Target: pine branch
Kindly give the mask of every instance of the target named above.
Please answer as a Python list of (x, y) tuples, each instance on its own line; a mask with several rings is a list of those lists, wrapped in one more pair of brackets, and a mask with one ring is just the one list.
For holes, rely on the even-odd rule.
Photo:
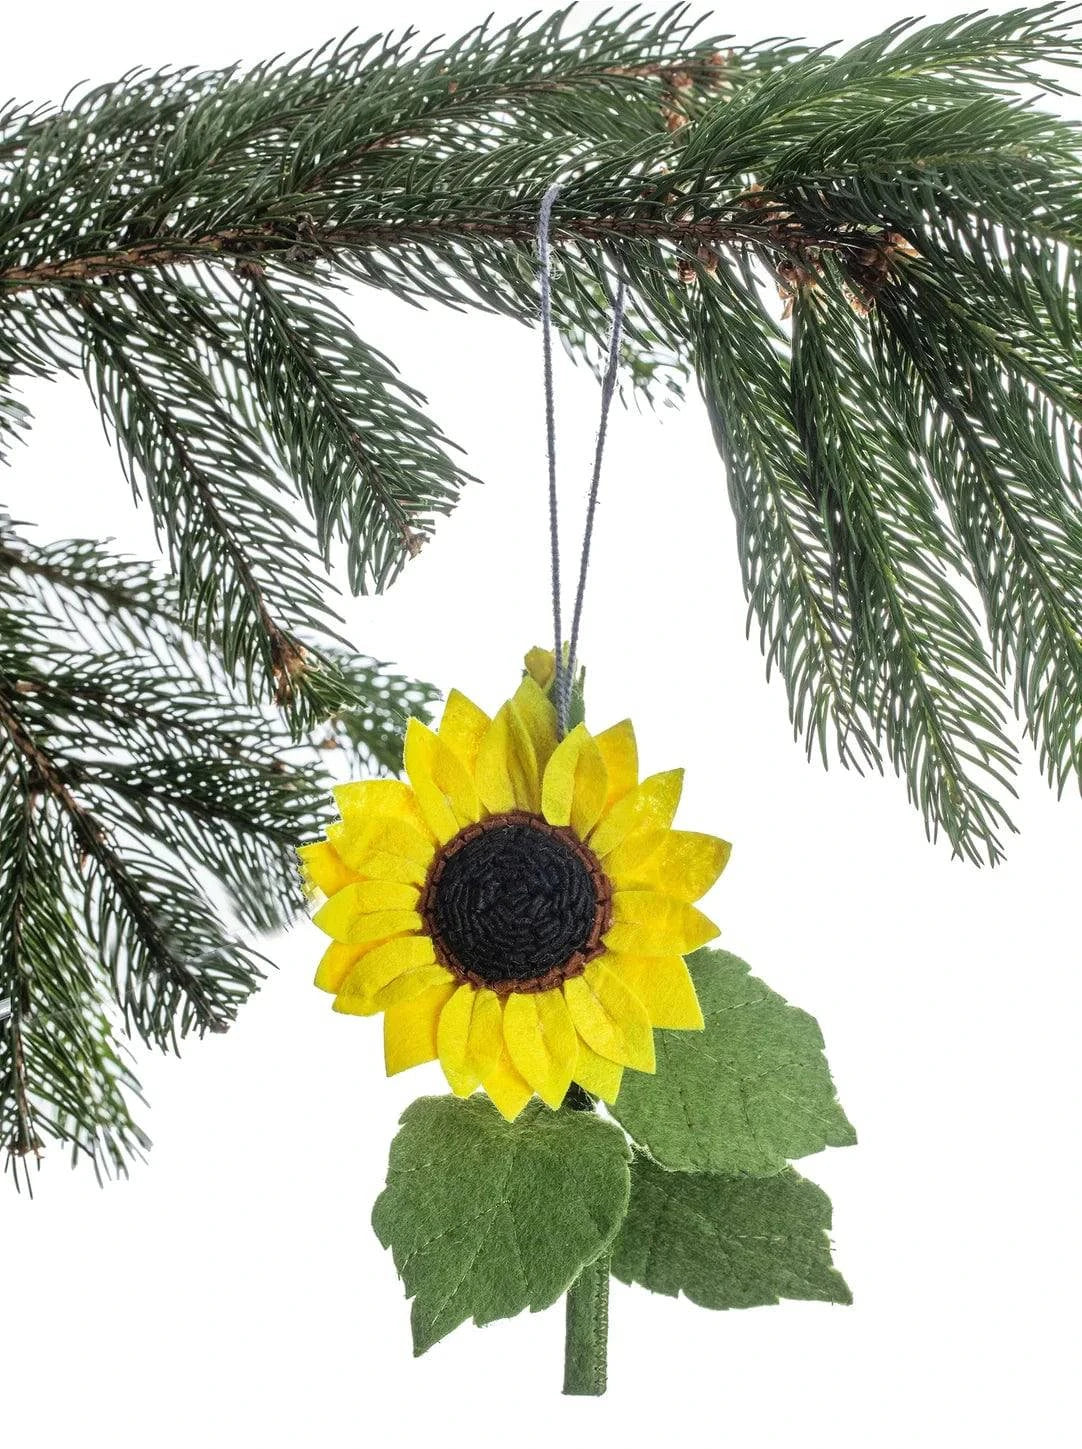
[(809, 464), (809, 480), (853, 616), (852, 690), (867, 714), (869, 731), (885, 744), (896, 771), (909, 774), (911, 796), (921, 809), (929, 836), (943, 826), (957, 854), (1001, 856), (1001, 830), (1011, 825), (995, 794), (997, 787), (1010, 790), (1018, 755), (1003, 729), (1007, 706), (972, 616), (952, 578), (959, 547), (945, 532), (905, 433), (884, 405), (855, 315), (833, 288), (801, 290), (795, 303), (791, 386), (794, 417)]
[(341, 653), (325, 671), (335, 714), (309, 747), (297, 747), (276, 715), (247, 706), (243, 684), (184, 630), (175, 593), (152, 567), (111, 556), (88, 540), (35, 549), (0, 516), (0, 999), (10, 1008), (0, 1026), (0, 1142), (19, 1159), (35, 1153), (53, 1136), (108, 1174), (147, 1143), (131, 1120), (128, 1099), (139, 1090), (119, 1042), (129, 1035), (159, 1047), (174, 1046), (187, 1032), (224, 1029), (264, 974), (264, 963), (227, 925), (222, 905), (249, 929), (268, 930), (285, 926), (304, 905), (293, 850), (323, 827), (331, 781), (321, 767), (330, 750), (350, 755), (350, 771), (384, 768), (398, 756), (407, 712), (423, 713), (431, 691), (405, 682), (378, 662)]
[(425, 399), (399, 382), (388, 362), (354, 336), (347, 319), (315, 289), (296, 282), (279, 288), (270, 285), (262, 271), (248, 275), (249, 294), (242, 315), (248, 368), (285, 466), (301, 483), (304, 501), (316, 522), (318, 540), (325, 560), (335, 535), (347, 544), (347, 575), (354, 592), (363, 590), (369, 575), (378, 590), (389, 584), (406, 557), (415, 555), (429, 535), (434, 515), (449, 512), (463, 479), (446, 452), (446, 443), (419, 408)]

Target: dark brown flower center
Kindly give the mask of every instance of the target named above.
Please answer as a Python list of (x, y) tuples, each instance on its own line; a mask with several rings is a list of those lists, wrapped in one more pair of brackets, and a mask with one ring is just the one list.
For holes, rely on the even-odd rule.
[(441, 963), (463, 980), (502, 993), (546, 990), (579, 973), (603, 950), (601, 938), (611, 922), (611, 887), (594, 854), (568, 829), (552, 826), (539, 816), (517, 811), (493, 816), (457, 834), (437, 855), (422, 893), (421, 912)]

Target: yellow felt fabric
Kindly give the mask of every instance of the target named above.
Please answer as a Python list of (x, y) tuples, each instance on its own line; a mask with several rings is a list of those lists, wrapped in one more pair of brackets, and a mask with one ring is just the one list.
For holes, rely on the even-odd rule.
[(454, 985), (455, 977), (437, 962), (404, 972), (389, 982), (371, 997), (371, 1004), (374, 1012), (379, 1012), (411, 1000), (418, 995), (436, 986)]
[(419, 884), (423, 883), (435, 852), (435, 846), (430, 836), (403, 820), (385, 816), (376, 816), (350, 819), (328, 827), (327, 836), (346, 865), (360, 876)]
[(616, 974), (600, 960), (590, 964), (583, 975), (566, 980), (563, 989), (566, 1003), (576, 1030), (583, 1041), (603, 1058), (643, 1071), (653, 1072), (656, 1067), (651, 1023), (645, 1007)]
[(430, 833), (418, 806), (414, 793), (404, 781), (392, 779), (378, 779), (352, 782), (334, 787), (333, 794), (344, 822), (356, 819), (366, 820), (374, 815), (404, 820), (426, 835)]
[(362, 953), (340, 986), (339, 993), (353, 1000), (363, 999), (371, 1002), (384, 987), (405, 973), (434, 965), (437, 961), (432, 943), (426, 936), (414, 935), (383, 941)]
[(461, 984), (443, 1008), (437, 1030), (437, 1044), (440, 1063), (452, 1092), (459, 1097), (468, 1097), (480, 1083), (482, 1074), (473, 1063), (468, 1050), (471, 1024), (477, 991), (471, 984)]
[(559, 826), (571, 826), (581, 838), (585, 838), (600, 816), (608, 791), (607, 773), (599, 750), (584, 725), (580, 724), (558, 745), (548, 762), (542, 784), (542, 812), (548, 823)]
[(407, 1002), (389, 1008), (384, 1015), (384, 1049), (386, 1072), (390, 1076), (407, 1069), (437, 1059), (437, 1030), (439, 1018), (443, 1008), (455, 990), (454, 984), (430, 988)]
[(410, 719), (407, 726), (403, 757), (404, 765), (421, 812), (438, 841), (444, 845), (465, 826), (478, 820), (482, 815), (476, 785), (465, 765), (440, 737), (415, 719)]
[(608, 782), (608, 790), (605, 806), (606, 811), (638, 784), (638, 761), (637, 744), (631, 720), (624, 720), (595, 736), (595, 740), (605, 765)]
[(503, 1008), (499, 997), (489, 989), (476, 990), (470, 1022), (467, 1052), (469, 1060), (482, 1080), (496, 1069), (504, 1048), (503, 1027)]
[(517, 809), (535, 812), (540, 809), (540, 772), (533, 740), (522, 717), (507, 702), (497, 713), (480, 746), (475, 772), (478, 791), (485, 806), (493, 814)]
[(535, 681), (528, 675), (520, 684), (511, 701), (511, 707), (524, 726), (532, 742), (540, 776), (548, 762), (557, 744), (555, 707)]
[(533, 647), (526, 653), (524, 663), (528, 674), (539, 686), (543, 691), (547, 691), (554, 680), (555, 674), (555, 655), (553, 651), (539, 647)]
[(320, 928), (336, 939), (355, 944), (374, 938), (369, 934), (353, 935), (353, 927), (358, 918), (375, 913), (390, 911), (411, 911), (418, 905), (420, 893), (416, 886), (403, 882), (379, 880), (355, 881), (339, 890), (315, 914), (313, 919)]
[(559, 1107), (572, 1080), (578, 1049), (578, 1038), (562, 992), (557, 989), (545, 992), (509, 994), (504, 1003), (504, 1036), (512, 1062), (524, 1079), (551, 1108)]
[(356, 875), (341, 858), (333, 845), (327, 842), (319, 842), (299, 847), (298, 852), (301, 862), (302, 874), (307, 884), (321, 891), (329, 897), (344, 886), (356, 880)]
[(364, 946), (352, 946), (333, 941), (322, 957), (316, 972), (314, 984), (320, 989), (333, 994), (337, 993), (343, 982), (368, 948)]
[(510, 1121), (517, 1117), (533, 1095), (532, 1089), (516, 1068), (505, 1044), (496, 1063), (485, 1076), (483, 1080), (484, 1089), (502, 1115)]
[(643, 1004), (655, 1028), (692, 1030), (703, 1029), (704, 1020), (690, 973), (681, 955), (642, 956), (610, 953), (605, 962)]
[(438, 732), (439, 736), (471, 772), (474, 768), (480, 744), (491, 723), (490, 717), (457, 689), (452, 689), (448, 695)]
[(417, 910), (402, 908), (390, 908), (386, 910), (374, 910), (353, 894), (364, 886), (379, 886), (413, 891), (416, 900), (415, 887), (400, 886), (387, 882), (364, 882), (346, 887), (328, 900), (313, 917), (314, 923), (335, 940), (352, 945), (361, 945), (421, 931), (425, 925)]
[(647, 888), (647, 884), (640, 880), (651, 859), (661, 848), (670, 831), (665, 828), (634, 829), (622, 842), (607, 854), (605, 861), (606, 874), (617, 886)]
[(618, 889), (612, 899), (613, 923), (603, 939), (609, 951), (648, 955), (688, 954), (719, 935), (718, 927), (693, 905), (656, 892)]
[(652, 775), (631, 790), (604, 815), (588, 841), (592, 849), (602, 859), (622, 844), (633, 831), (658, 829), (670, 826), (680, 800), (684, 771), (680, 769)]
[(453, 985), (454, 979), (451, 973), (437, 963), (402, 972), (372, 994), (355, 991), (352, 984), (352, 978), (348, 979), (334, 1001), (333, 1010), (343, 1013), (364, 1016), (373, 1015), (409, 1001), (433, 987)]
[(728, 862), (731, 852), (731, 843), (707, 834), (675, 830), (668, 830), (656, 850), (631, 872), (632, 879), (620, 883), (641, 885), (688, 902), (698, 900), (713, 886)]
[(578, 1056), (573, 1078), (589, 1092), (610, 1104), (616, 1101), (622, 1079), (624, 1067), (599, 1055), (580, 1038)]

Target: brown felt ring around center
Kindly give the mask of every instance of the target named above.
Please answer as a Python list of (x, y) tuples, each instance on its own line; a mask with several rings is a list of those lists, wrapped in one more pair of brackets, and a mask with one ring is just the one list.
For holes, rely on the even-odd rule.
[[(597, 857), (570, 828), (552, 825), (541, 816), (527, 811), (515, 810), (494, 814), (463, 829), (439, 850), (428, 872), (420, 898), (419, 909), (438, 961), (460, 981), (502, 996), (518, 993), (540, 993), (557, 987), (564, 981), (582, 974), (588, 964), (605, 952), (602, 938), (612, 924), (612, 886)], [(587, 941), (566, 960), (537, 977), (493, 981), (466, 967), (457, 958), (440, 933), (435, 914), (435, 893), (446, 862), (467, 844), (489, 830), (509, 825), (524, 826), (557, 839), (574, 854), (585, 868), (595, 892), (596, 911)]]

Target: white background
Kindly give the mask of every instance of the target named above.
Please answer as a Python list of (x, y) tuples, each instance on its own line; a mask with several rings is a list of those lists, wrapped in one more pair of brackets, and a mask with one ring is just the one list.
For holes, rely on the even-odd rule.
[[(155, 1147), (149, 1164), (105, 1191), (54, 1152), (36, 1178), (36, 1200), (0, 1194), (0, 1436), (6, 1444), (146, 1446), (437, 1444), (448, 1446), (697, 1442), (733, 1446), (1059, 1445), (1070, 1442), (1069, 1383), (1077, 1357), (1078, 1239), (1079, 799), (1056, 803), (1029, 756), (1007, 866), (978, 872), (928, 844), (899, 784), (809, 765), (790, 734), (781, 684), (766, 685), (756, 644), (747, 642), (731, 518), (703, 410), (694, 400), (681, 413), (615, 415), (584, 634), (594, 724), (634, 715), (646, 768), (689, 767), (682, 823), (731, 837), (734, 860), (709, 904), (729, 948), (822, 1023), (840, 1093), (859, 1129), (860, 1147), (807, 1160), (803, 1167), (833, 1195), (837, 1260), (856, 1294), (853, 1309), (801, 1304), (724, 1315), (614, 1287), (609, 1396), (598, 1402), (560, 1398), (562, 1310), (458, 1332), (419, 1361), (410, 1359), (407, 1303), (367, 1223), (399, 1112), (417, 1093), (442, 1090), (435, 1067), (384, 1080), (378, 1022), (337, 1017), (309, 983), (321, 941), (306, 925), (268, 947), (279, 968), (228, 1037), (186, 1047), (183, 1061), (139, 1055)], [(378, 293), (357, 293), (350, 306), (364, 335), (396, 359), (483, 478), (388, 597), (346, 604), (357, 645), (494, 708), (514, 686), (523, 649), (548, 635), (537, 335), (508, 321), (411, 310)], [(106, 7), (60, 3), (3, 7), (0, 93), (54, 99), (82, 77), (105, 80), (138, 63), (220, 63), (300, 50), (353, 26), (464, 30), (482, 11), (466, 3), (247, 5), (195, 0), (173, 7), (117, 0)], [(37, 429), (0, 483), (15, 512), (51, 536), (110, 533), (136, 551), (151, 547), (88, 399), (75, 381), (31, 393)], [(898, 17), (895, 5), (783, 4), (720, 15), (714, 29), (856, 40)], [(576, 531), (597, 402), (589, 376), (560, 365), (567, 529)]]

